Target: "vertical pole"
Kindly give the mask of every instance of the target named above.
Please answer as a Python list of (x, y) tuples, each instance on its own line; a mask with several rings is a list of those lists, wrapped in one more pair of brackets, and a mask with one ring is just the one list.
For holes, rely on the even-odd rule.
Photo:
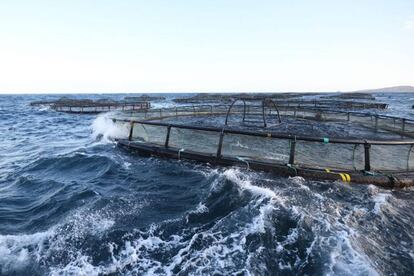
[(170, 124), (167, 128), (167, 131), (165, 143), (165, 148), (168, 148), (169, 144), (170, 133), (171, 129), (171, 125)]
[(224, 135), (224, 128), (223, 128), (220, 134), (219, 142), (216, 156), (217, 158), (221, 158), (222, 147)]
[(289, 163), (287, 163), (291, 165), (294, 164), (295, 151), (296, 141), (296, 136), (294, 140), (290, 140), (290, 148)]
[(375, 115), (375, 129), (377, 132), (378, 128), (378, 117), (379, 116)]
[(370, 162), (370, 151), (371, 145), (367, 142), (365, 142), (364, 147), (365, 165), (365, 169), (363, 170), (368, 171), (372, 170), (371, 169)]
[(134, 123), (135, 122), (131, 121), (130, 126), (130, 130), (128, 140), (131, 141), (132, 139), (133, 133), (133, 129)]
[[(243, 117), (242, 122), (245, 122), (246, 113), (246, 103), (243, 99)], [(250, 113), (250, 106), (248, 106), (248, 110), (247, 112)]]
[(350, 121), (350, 113), (348, 111), (347, 116), (347, 121)]
[(262, 100), (262, 114), (264, 127), (268, 126), (267, 125), (266, 123), (265, 110), (265, 100)]
[(406, 120), (404, 117), (402, 120), (402, 132), (405, 132), (405, 126)]

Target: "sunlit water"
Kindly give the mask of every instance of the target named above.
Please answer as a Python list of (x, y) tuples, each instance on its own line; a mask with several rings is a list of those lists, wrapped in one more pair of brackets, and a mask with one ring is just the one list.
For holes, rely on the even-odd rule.
[[(140, 157), (119, 149), (110, 138), (126, 136), (125, 130), (118, 129), (102, 116), (66, 114), (43, 108), (27, 106), (30, 101), (46, 98), (44, 96), (0, 96), (0, 274), (5, 275), (154, 275), (215, 275), (335, 274), (344, 275), (411, 274), (414, 269), (414, 239), (413, 189), (386, 190), (370, 185), (351, 185), (338, 182), (323, 182), (309, 181), (299, 177), (283, 178), (266, 173), (254, 172), (239, 168), (223, 168), (183, 161)], [(414, 95), (403, 94), (380, 98), (391, 103), (391, 113), (410, 117)]]

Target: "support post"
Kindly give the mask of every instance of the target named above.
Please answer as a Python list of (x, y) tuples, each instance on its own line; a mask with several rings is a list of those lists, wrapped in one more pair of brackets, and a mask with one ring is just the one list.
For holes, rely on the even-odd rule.
[(263, 122), (265, 129), (267, 126), (265, 112), (265, 100), (262, 100), (262, 112)]
[(366, 171), (370, 171), (371, 170), (370, 161), (370, 151), (371, 145), (367, 142), (365, 142), (364, 147), (364, 156), (365, 166), (364, 170)]
[(171, 125), (170, 124), (167, 128), (167, 131), (165, 143), (165, 148), (168, 148), (169, 144), (170, 133), (171, 129)]
[(296, 140), (296, 136), (294, 140), (290, 140), (290, 148), (289, 163), (287, 163), (291, 165), (294, 164), (295, 152)]
[(222, 147), (224, 136), (224, 128), (223, 128), (220, 134), (219, 143), (218, 145), (216, 157), (219, 158), (221, 158)]
[(405, 128), (406, 120), (404, 117), (402, 120), (402, 132), (405, 132)]
[(128, 140), (131, 141), (132, 139), (133, 133), (133, 129), (134, 123), (135, 122), (131, 121), (130, 126), (130, 130)]

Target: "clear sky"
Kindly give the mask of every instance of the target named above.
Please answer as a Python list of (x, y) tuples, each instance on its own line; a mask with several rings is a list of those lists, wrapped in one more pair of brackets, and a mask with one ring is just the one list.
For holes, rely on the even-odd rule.
[(49, 93), (110, 92), (181, 92), (282, 91), (343, 91), (399, 85), (414, 85), (414, 0), (294, 0), (288, 1), (198, 0), (145, 0), (58, 0), (0, 0), (0, 93), (18, 93), (45, 92)]

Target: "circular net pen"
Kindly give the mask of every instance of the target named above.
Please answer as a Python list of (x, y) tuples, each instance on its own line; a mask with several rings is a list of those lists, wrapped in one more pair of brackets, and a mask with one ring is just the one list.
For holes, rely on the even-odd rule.
[(302, 176), (309, 179), (326, 180), (337, 180), (345, 182), (372, 184), (388, 187), (401, 187), (414, 185), (414, 120), (370, 113), (295, 107), (280, 107), (268, 100), (252, 102), (237, 100), (230, 105), (198, 105), (130, 112), (119, 112), (114, 115), (113, 122), (129, 129), (129, 138), (118, 140), (118, 145), (143, 155), (152, 155), (177, 159), (187, 159), (227, 166), (241, 166), (250, 169), (268, 171), (284, 176)]

